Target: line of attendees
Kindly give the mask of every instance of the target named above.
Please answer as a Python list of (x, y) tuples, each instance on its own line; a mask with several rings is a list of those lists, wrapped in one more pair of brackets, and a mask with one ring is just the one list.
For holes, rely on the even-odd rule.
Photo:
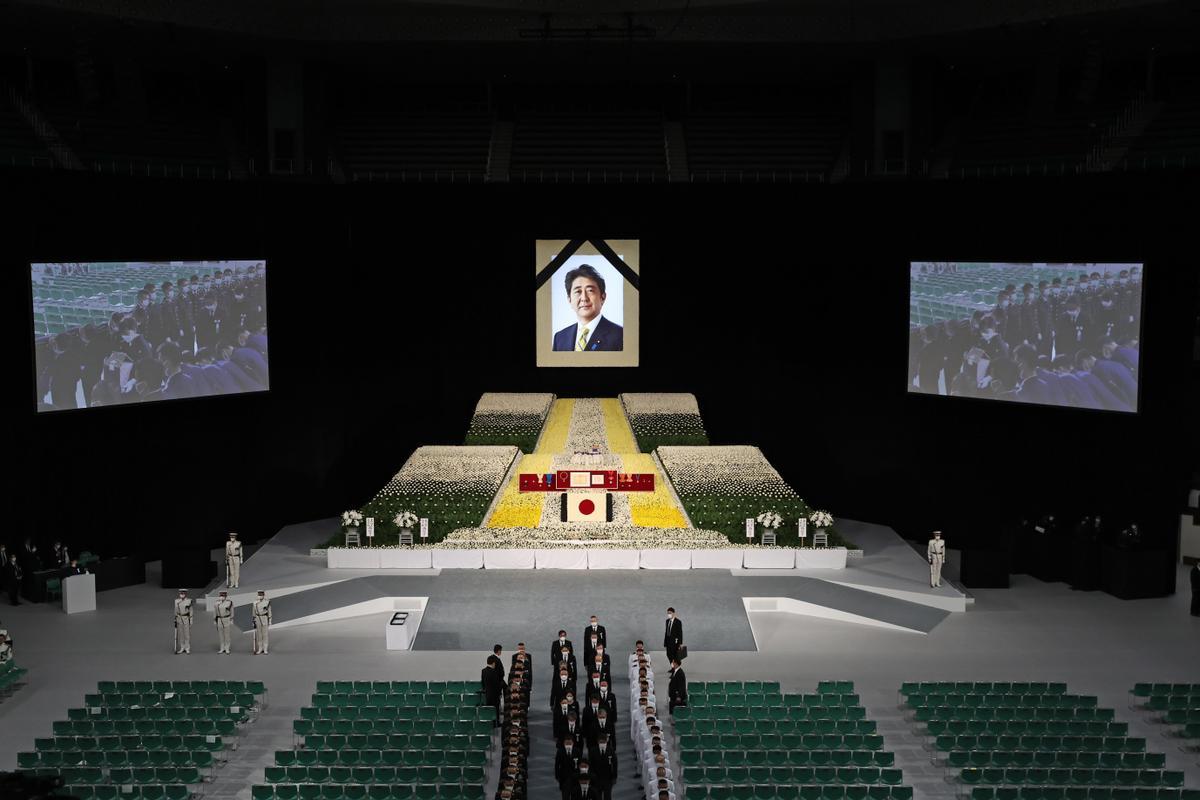
[(1025, 402), (1124, 411), (1137, 408), (1141, 282), (1140, 272), (1136, 267), (1113, 276), (1081, 273), (1078, 279), (1043, 281), (1036, 287), (1027, 282), (1019, 291), (1012, 283), (999, 293), (992, 311), (976, 310), (969, 319), (950, 320), (913, 331), (910, 346), (909, 385), (920, 392), (997, 398)]
[[(499, 700), (498, 691), (503, 684), (507, 686), (503, 716), (498, 718), (501, 745), (500, 760), (500, 778), (496, 795), (497, 800), (526, 800), (528, 796), (527, 780), (530, 739), (528, 725), (529, 704), (532, 691), (532, 667), (530, 655), (526, 652), (524, 642), (519, 642), (513, 655), (508, 680), (504, 681), (504, 668), (500, 660), (501, 646), (497, 644), (484, 670), (483, 680), (486, 698)], [(492, 694), (487, 694), (490, 687)]]
[(619, 775), (616, 735), (619, 703), (613, 691), (611, 657), (607, 652), (607, 631), (593, 614), (584, 630), (582, 666), (585, 670), (584, 703), (581, 710), (577, 698), (579, 664), (573, 642), (567, 638), (565, 630), (559, 630), (557, 639), (551, 644), (551, 675), (550, 708), (553, 716), (552, 733), (555, 743), (555, 776), (563, 800), (610, 800)]
[(265, 269), (262, 265), (180, 279), (178, 286), (167, 280), (158, 287), (149, 283), (137, 293), (136, 305), (131, 312), (114, 312), (106, 325), (89, 324), (55, 335), (38, 346), (36, 357), (38, 398), (43, 410), (63, 409), (263, 390), (269, 385), (266, 316)]

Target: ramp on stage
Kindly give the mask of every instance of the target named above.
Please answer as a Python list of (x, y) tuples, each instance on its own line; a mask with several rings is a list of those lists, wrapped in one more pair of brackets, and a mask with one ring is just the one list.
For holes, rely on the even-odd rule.
[[(620, 620), (614, 628), (629, 631), (658, 631), (667, 605), (676, 607), (684, 622), (686, 644), (697, 651), (743, 651), (756, 649), (748, 613), (792, 613), (923, 634), (932, 630), (953, 611), (966, 610), (966, 596), (949, 585), (931, 590), (925, 560), (888, 527), (859, 522), (840, 522), (847, 535), (864, 549), (865, 557), (851, 559), (845, 570), (786, 571), (755, 570), (617, 571), (563, 570), (331, 570), (310, 549), (324, 542), (337, 525), (336, 519), (287, 526), (248, 559), (242, 569), (241, 588), (231, 593), (236, 603), (235, 623), (244, 630), (249, 628), (249, 605), (260, 588), (271, 597), (276, 627), (385, 613), (384, 608), (421, 609), (420, 627), (414, 650), (489, 650), (492, 644), (528, 637), (532, 648), (554, 638), (563, 619), (590, 610), (604, 620)], [(610, 642), (620, 652), (633, 648), (632, 640)], [(662, 647), (660, 639), (646, 642), (652, 649)], [(215, 600), (215, 590), (205, 600)]]

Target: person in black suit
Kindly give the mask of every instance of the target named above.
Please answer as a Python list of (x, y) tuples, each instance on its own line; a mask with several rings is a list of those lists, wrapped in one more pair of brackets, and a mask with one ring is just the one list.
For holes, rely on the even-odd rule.
[(1073, 357), (1081, 350), (1089, 348), (1093, 337), (1094, 326), (1091, 317), (1082, 308), (1079, 298), (1073, 295), (1065, 301), (1063, 308), (1055, 322), (1055, 349), (1056, 355), (1064, 354)]
[(573, 713), (578, 721), (579, 715), (579, 706), (575, 699), (575, 692), (569, 686), (553, 698), (551, 708), (554, 719), (552, 734), (558, 739), (558, 733), (563, 724), (564, 726)]
[(210, 292), (202, 298), (196, 312), (194, 322), (196, 340), (199, 348), (214, 348), (226, 332), (223, 312), (220, 308), (216, 294)]
[(559, 630), (557, 638), (551, 643), (550, 658), (550, 665), (555, 671), (561, 656), (561, 650), (564, 646), (569, 652), (573, 654), (573, 645), (571, 641), (567, 639), (565, 630)]
[(517, 650), (513, 655), (511, 661), (511, 668), (515, 668), (519, 664), (523, 665), (526, 680), (525, 689), (527, 695), (531, 693), (532, 689), (533, 676), (531, 658), (531, 654), (525, 648), (524, 642), (517, 643)]
[(613, 788), (617, 781), (619, 774), (618, 769), (619, 765), (616, 749), (609, 744), (609, 735), (604, 735), (591, 744), (589, 751), (589, 762), (596, 786), (599, 791), (600, 800), (611, 800)]
[[(590, 663), (592, 654), (597, 644), (607, 646), (606, 631), (604, 625), (599, 625), (597, 616), (592, 615), (589, 624), (583, 631), (583, 635), (582, 639), (585, 645), (585, 650), (584, 659), (586, 663)], [(597, 641), (593, 643), (591, 638), (595, 638)]]
[(581, 746), (570, 738), (565, 738), (556, 750), (555, 763), (555, 778), (558, 783), (563, 800), (569, 800), (571, 791), (575, 783), (578, 772), (579, 762), (583, 755)]
[(19, 595), (23, 576), (23, 572), (17, 560), (16, 554), (12, 554), (3, 568), (3, 579), (5, 590), (8, 593), (11, 605), (20, 605)]
[(1200, 562), (1196, 562), (1193, 566), (1190, 572), (1190, 580), (1192, 595), (1190, 612), (1192, 616), (1200, 617)]
[(591, 779), (590, 768), (585, 773), (584, 769), (587, 768), (587, 761), (581, 758), (580, 765), (580, 773), (577, 782), (573, 788), (570, 796), (570, 800), (599, 800), (600, 794)]
[(569, 302), (577, 317), (576, 322), (557, 331), (553, 338), (553, 351), (623, 351), (623, 328), (600, 315), (606, 298), (605, 280), (594, 267), (584, 264), (579, 267), (568, 271), (565, 277), (565, 288)]
[(558, 659), (554, 668), (556, 672), (564, 666), (568, 672), (569, 679), (573, 684), (577, 679), (577, 665), (575, 657), (572, 651), (565, 646), (559, 650)]
[(502, 644), (495, 644), (493, 647), (493, 654), (497, 660), (495, 666), (501, 683), (506, 689), (508, 684), (505, 678), (505, 672), (502, 661)]
[(665, 624), (664, 645), (669, 660), (674, 661), (676, 657), (678, 647), (682, 644), (683, 638), (683, 628), (681, 620), (676, 617), (674, 608), (667, 608), (667, 616)]
[(582, 746), (585, 741), (584, 729), (575, 710), (569, 710), (564, 718), (561, 713), (555, 713), (553, 734), (556, 742), (560, 743), (565, 739), (570, 738)]
[(484, 704), (493, 707), (496, 713), (494, 727), (498, 727), (500, 723), (499, 718), (499, 709), (501, 696), (502, 684), (496, 669), (497, 663), (497, 658), (493, 655), (488, 657), (485, 667), (481, 671), (481, 687), (484, 697)]
[(687, 706), (687, 687), (685, 674), (678, 659), (673, 659), (668, 690), (669, 698), (669, 712), (673, 714), (676, 707)]

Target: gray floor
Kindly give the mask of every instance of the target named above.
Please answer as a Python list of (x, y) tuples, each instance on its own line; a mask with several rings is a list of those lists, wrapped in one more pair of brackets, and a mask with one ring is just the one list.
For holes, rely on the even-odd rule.
[[(1200, 681), (1200, 619), (1187, 615), (1187, 596), (1125, 602), (1100, 593), (1081, 593), (1018, 575), (1010, 590), (979, 590), (971, 611), (951, 615), (925, 636), (782, 614), (754, 614), (751, 620), (759, 648), (712, 650), (698, 642), (701, 624), (687, 627), (692, 653), (686, 666), (690, 680), (779, 679), (787, 690), (810, 689), (822, 678), (852, 678), (921, 800), (951, 797), (954, 787), (944, 782), (895, 706), (900, 682), (917, 679), (1066, 680), (1073, 691), (1096, 694), (1157, 751), (1166, 753), (1168, 768), (1185, 770), (1187, 787), (1200, 788), (1200, 767), (1155, 725), (1127, 708), (1127, 690), (1137, 681)], [(27, 684), (0, 700), (0, 769), (13, 769), (18, 751), (31, 749), (35, 737), (51, 735), (51, 726), (103, 679), (237, 678), (265, 680), (270, 690), (270, 707), (247, 731), (235, 761), (220, 771), (205, 793), (247, 800), (250, 781), (259, 780), (273, 750), (290, 744), (290, 724), (320, 679), (476, 679), (485, 651), (435, 650), (390, 653), (384, 649), (379, 618), (313, 624), (273, 635), (270, 657), (251, 657), (249, 635), (239, 637), (232, 656), (217, 656), (215, 629), (205, 622), (195, 627), (192, 656), (172, 656), (170, 615), (173, 592), (150, 584), (101, 593), (98, 612), (68, 617), (52, 606), (0, 607), (0, 617), (15, 639), (18, 663), (30, 669)], [(610, 601), (602, 584), (589, 584), (587, 591), (560, 586), (544, 595), (536, 614), (487, 620), (488, 641), (502, 641), (509, 653), (517, 637), (528, 641), (543, 671), (548, 630), (566, 627), (577, 637), (592, 607), (630, 609), (605, 618), (617, 655), (640, 635), (656, 645), (663, 602), (673, 602), (686, 622), (704, 618), (710, 594), (694, 574), (647, 573), (643, 594)], [(485, 627), (479, 620), (456, 619), (452, 611), (429, 632), (454, 633), (454, 625)], [(476, 593), (481, 572), (464, 573), (455, 594), (466, 599)], [(693, 584), (684, 603), (671, 579)], [(546, 572), (521, 576), (531, 582), (544, 581)], [(1179, 586), (1187, 587), (1186, 572), (1180, 571)]]

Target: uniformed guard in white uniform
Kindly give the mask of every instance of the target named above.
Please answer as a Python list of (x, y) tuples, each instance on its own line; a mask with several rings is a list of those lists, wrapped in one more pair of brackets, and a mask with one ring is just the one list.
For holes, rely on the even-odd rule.
[(265, 592), (259, 591), (252, 610), (254, 630), (254, 654), (268, 654), (269, 628), (272, 621), (272, 612), (270, 603), (265, 597)]
[(219, 648), (218, 653), (225, 654), (230, 654), (232, 621), (234, 603), (229, 599), (227, 591), (220, 591), (218, 600), (215, 605), (214, 616), (214, 622), (217, 628), (219, 639)]
[(931, 587), (941, 587), (941, 572), (945, 557), (945, 542), (941, 538), (941, 531), (934, 531), (932, 540), (929, 540), (927, 548), (927, 556), (930, 566), (930, 577)]
[(229, 540), (226, 544), (227, 580), (227, 588), (238, 588), (240, 580), (240, 569), (243, 559), (243, 545), (238, 539), (236, 533), (232, 532), (229, 535)]
[(192, 621), (192, 600), (188, 598), (186, 589), (179, 589), (179, 595), (174, 604), (175, 648), (175, 654), (190, 654), (190, 636)]

